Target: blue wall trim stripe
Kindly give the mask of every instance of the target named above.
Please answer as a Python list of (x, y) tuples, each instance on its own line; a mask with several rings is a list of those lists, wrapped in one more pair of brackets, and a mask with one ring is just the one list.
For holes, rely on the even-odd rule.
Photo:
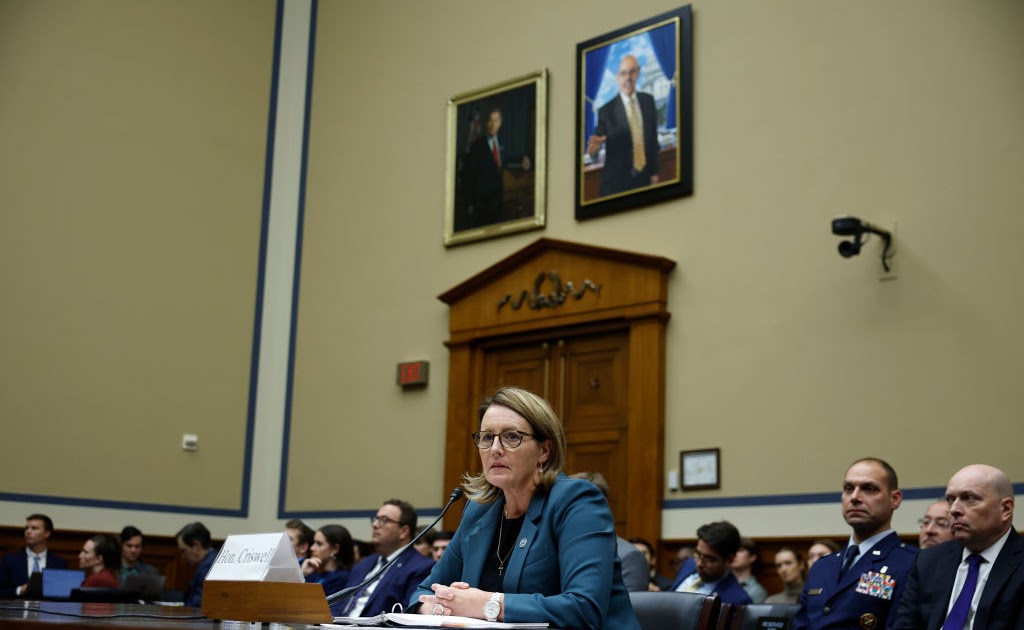
[[(284, 513), (278, 516), (283, 519), (299, 518), (306, 519), (366, 519), (367, 521), (377, 515), (377, 510), (337, 510), (335, 511), (294, 511)], [(441, 513), (442, 508), (439, 507), (435, 508), (416, 509), (418, 519), (435, 518)]]
[(0, 501), (6, 501), (27, 502), (39, 504), (60, 505), (125, 510), (137, 510), (155, 512), (199, 514), (213, 516), (235, 517), (244, 516), (238, 509), (205, 508), (193, 506), (165, 504), (132, 502), (65, 497), (58, 497), (42, 495), (0, 493)]
[[(791, 505), (829, 504), (839, 503), (841, 496), (839, 492), (787, 494), (775, 495), (759, 495), (732, 497), (715, 497), (665, 500), (662, 504), (663, 510), (721, 507), (749, 507)], [(935, 486), (933, 487), (909, 488), (903, 489), (904, 500), (934, 499), (939, 500), (945, 495), (946, 486)], [(1015, 495), (1024, 495), (1024, 483), (1015, 483), (1014, 488)]]

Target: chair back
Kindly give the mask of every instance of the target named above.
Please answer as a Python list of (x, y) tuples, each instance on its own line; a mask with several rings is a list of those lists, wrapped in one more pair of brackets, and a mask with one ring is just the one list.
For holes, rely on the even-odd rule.
[(639, 591), (629, 593), (633, 610), (642, 630), (716, 630), (716, 626), (721, 602), (717, 595), (707, 595), (696, 593), (662, 592), (647, 592)]
[(730, 626), (731, 630), (760, 630), (764, 629), (777, 630), (787, 630), (792, 627), (792, 621), (799, 608), (799, 604), (751, 604), (743, 606), (734, 607), (733, 619)]
[(736, 606), (723, 602), (722, 603), (719, 610), (718, 619), (716, 625), (716, 630), (730, 630)]

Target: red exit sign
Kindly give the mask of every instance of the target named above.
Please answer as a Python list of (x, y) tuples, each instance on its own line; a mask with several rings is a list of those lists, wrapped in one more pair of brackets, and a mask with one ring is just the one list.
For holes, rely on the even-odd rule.
[(402, 386), (425, 385), (428, 383), (429, 361), (416, 361), (412, 362), (399, 363), (397, 367), (397, 384)]

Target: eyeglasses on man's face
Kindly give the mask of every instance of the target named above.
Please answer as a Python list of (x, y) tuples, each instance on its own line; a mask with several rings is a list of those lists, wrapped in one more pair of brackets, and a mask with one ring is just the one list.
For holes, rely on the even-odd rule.
[(937, 528), (945, 530), (950, 529), (952, 523), (947, 519), (933, 519), (925, 517), (917, 520), (919, 528), (923, 529), (929, 526), (934, 526)]
[(475, 445), (481, 449), (490, 449), (492, 446), (497, 436), (503, 448), (512, 449), (519, 447), (524, 437), (535, 437), (531, 433), (509, 430), (496, 434), (480, 431), (472, 433), (472, 438)]
[(386, 516), (378, 515), (370, 518), (371, 525), (378, 525), (382, 527), (391, 524), (402, 525), (401, 521), (395, 520), (390, 518)]
[(714, 565), (724, 561), (721, 556), (702, 553), (695, 550), (693, 554), (694, 561), (704, 565)]

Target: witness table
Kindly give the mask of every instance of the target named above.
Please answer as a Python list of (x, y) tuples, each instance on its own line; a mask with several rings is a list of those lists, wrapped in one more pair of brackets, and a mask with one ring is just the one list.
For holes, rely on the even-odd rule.
[(124, 630), (130, 628), (141, 628), (159, 630), (181, 629), (186, 630), (210, 630), (219, 629), (221, 625), (202, 617), (198, 608), (133, 604), (89, 603), (21, 600), (0, 600), (0, 628), (12, 628), (22, 630), (54, 630), (60, 628)]

